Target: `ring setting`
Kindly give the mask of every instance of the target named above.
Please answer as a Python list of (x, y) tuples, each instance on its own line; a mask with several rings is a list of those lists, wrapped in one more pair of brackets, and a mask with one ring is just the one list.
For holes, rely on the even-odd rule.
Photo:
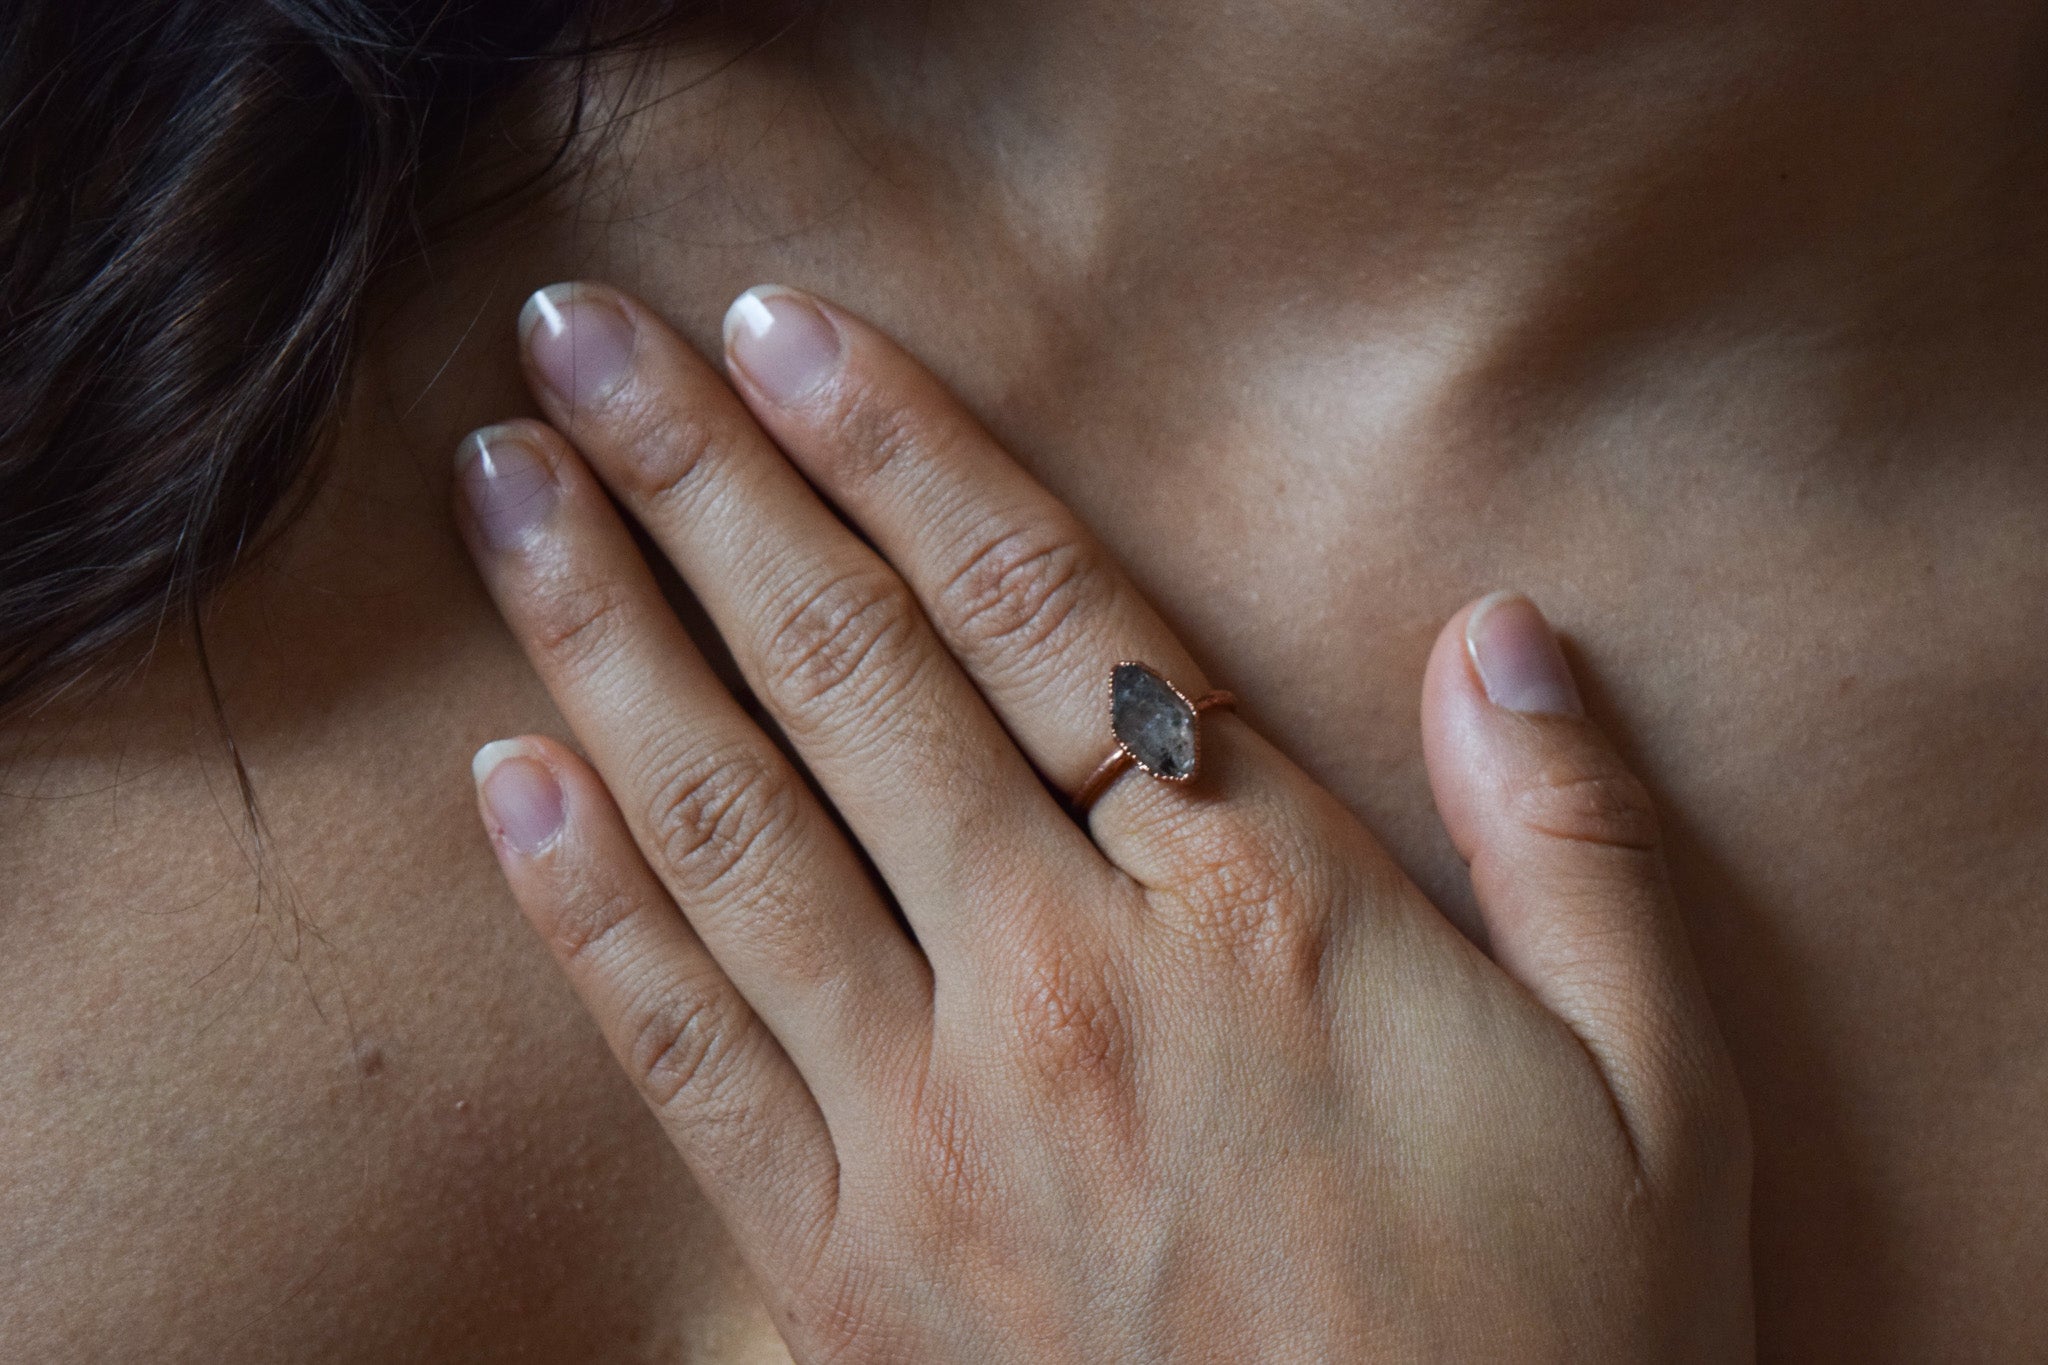
[(1083, 785), (1073, 804), (1083, 814), (1132, 765), (1158, 780), (1177, 784), (1191, 782), (1199, 774), (1201, 755), (1199, 717), (1206, 711), (1235, 706), (1235, 697), (1227, 691), (1214, 691), (1192, 699), (1155, 670), (1140, 661), (1124, 660), (1113, 666), (1108, 681), (1110, 730), (1117, 746), (1102, 762)]

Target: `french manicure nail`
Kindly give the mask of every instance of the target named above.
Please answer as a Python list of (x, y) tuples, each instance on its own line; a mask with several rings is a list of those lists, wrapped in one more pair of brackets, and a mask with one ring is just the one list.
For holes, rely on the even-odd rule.
[(459, 474), (465, 496), (486, 542), (498, 549), (516, 548), (550, 513), (559, 500), (559, 488), (548, 466), (534, 446), (514, 428), (488, 427), (472, 434), (461, 446)]
[(777, 286), (758, 286), (740, 295), (728, 310), (723, 327), (729, 357), (766, 396), (781, 404), (795, 403), (823, 384), (839, 367), (842, 347), (839, 333), (830, 320), (802, 295)]
[(564, 804), (561, 789), (550, 769), (531, 755), (527, 746), (518, 739), (487, 744), (473, 757), (473, 773), (492, 831), (501, 841), (526, 857), (543, 850), (558, 834), (564, 823)]
[(554, 284), (531, 295), (520, 317), (519, 333), (541, 378), (560, 400), (573, 406), (589, 405), (604, 397), (630, 370), (636, 333), (632, 319), (602, 291), (571, 284)]
[(1482, 600), (1468, 616), (1466, 631), (1468, 651), (1490, 701), (1509, 710), (1527, 714), (1578, 716), (1585, 714), (1578, 690), (1554, 633), (1536, 606), (1527, 597), (1511, 592), (1497, 592)]

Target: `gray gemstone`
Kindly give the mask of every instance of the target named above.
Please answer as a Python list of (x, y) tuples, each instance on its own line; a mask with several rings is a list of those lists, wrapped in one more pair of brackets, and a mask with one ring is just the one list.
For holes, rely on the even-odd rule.
[(1155, 776), (1175, 780), (1192, 777), (1196, 766), (1195, 712), (1190, 704), (1153, 671), (1139, 663), (1119, 663), (1113, 671), (1111, 683), (1111, 723), (1114, 736), (1137, 763)]

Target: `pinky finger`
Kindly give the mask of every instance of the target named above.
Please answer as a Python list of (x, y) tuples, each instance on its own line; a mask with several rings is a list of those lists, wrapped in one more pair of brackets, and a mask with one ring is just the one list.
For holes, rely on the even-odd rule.
[(837, 1200), (837, 1159), (820, 1109), (782, 1048), (726, 977), (644, 862), (610, 794), (587, 764), (554, 740), (526, 738), (487, 744), (473, 760), (480, 808), (503, 872), (523, 910), (757, 1273), (771, 1282), (788, 1283), (813, 1261)]

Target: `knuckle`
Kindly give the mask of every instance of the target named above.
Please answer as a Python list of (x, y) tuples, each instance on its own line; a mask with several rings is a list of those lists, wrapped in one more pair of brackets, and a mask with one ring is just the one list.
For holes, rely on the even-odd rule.
[(1211, 815), (1181, 834), (1179, 855), (1186, 874), (1173, 886), (1181, 929), (1201, 953), (1232, 962), (1256, 976), (1312, 991), (1319, 987), (1329, 940), (1329, 907), (1333, 899), (1314, 872), (1309, 854), (1238, 818)]
[(1010, 1003), (1010, 1020), (1016, 1053), (1029, 1075), (1051, 1094), (1100, 1096), (1121, 1092), (1127, 1083), (1131, 1046), (1128, 1018), (1104, 966), (1069, 947), (1055, 947), (1028, 954)]
[(713, 990), (679, 990), (668, 992), (646, 1007), (631, 1031), (625, 1054), (626, 1066), (648, 1100), (662, 1113), (690, 1109), (694, 1120), (717, 1115), (723, 1108), (748, 1040), (749, 1024), (726, 994)]
[(1660, 845), (1659, 823), (1652, 798), (1645, 784), (1610, 754), (1579, 754), (1547, 761), (1511, 796), (1511, 815), (1527, 829), (1552, 838), (1640, 853), (1654, 853)]
[(838, 470), (844, 476), (867, 479), (882, 473), (904, 457), (915, 458), (935, 443), (927, 421), (921, 414), (869, 383), (853, 382), (842, 389), (825, 421), (827, 443), (835, 450)]
[(1025, 653), (1042, 646), (1074, 618), (1095, 585), (1104, 581), (1098, 551), (1085, 541), (1050, 527), (1011, 531), (975, 551), (934, 597), (935, 614), (961, 646), (978, 654)]
[(602, 577), (552, 583), (538, 596), (526, 617), (527, 633), (533, 648), (554, 667), (574, 672), (589, 672), (623, 640), (630, 607), (627, 591)]
[(751, 748), (742, 747), (699, 755), (681, 764), (656, 788), (649, 807), (648, 830), (670, 881), (680, 894), (696, 897), (710, 894), (742, 868), (772, 860), (774, 846), (792, 834), (800, 817), (801, 805), (797, 790), (776, 760)]
[(702, 412), (666, 403), (648, 403), (634, 406), (621, 415), (619, 442), (625, 458), (612, 474), (624, 491), (641, 502), (660, 502), (672, 499), (691, 483), (693, 476), (713, 463), (715, 455), (726, 443), (726, 434), (717, 421)]
[(901, 580), (883, 570), (860, 568), (807, 588), (767, 635), (759, 656), (764, 684), (779, 712), (800, 723), (826, 702), (854, 692), (888, 685), (910, 653), (907, 645), (916, 624), (915, 606)]
[(600, 955), (616, 933), (646, 907), (642, 900), (617, 890), (608, 890), (594, 895), (572, 897), (565, 901), (549, 923), (548, 930), (552, 948), (565, 964)]

